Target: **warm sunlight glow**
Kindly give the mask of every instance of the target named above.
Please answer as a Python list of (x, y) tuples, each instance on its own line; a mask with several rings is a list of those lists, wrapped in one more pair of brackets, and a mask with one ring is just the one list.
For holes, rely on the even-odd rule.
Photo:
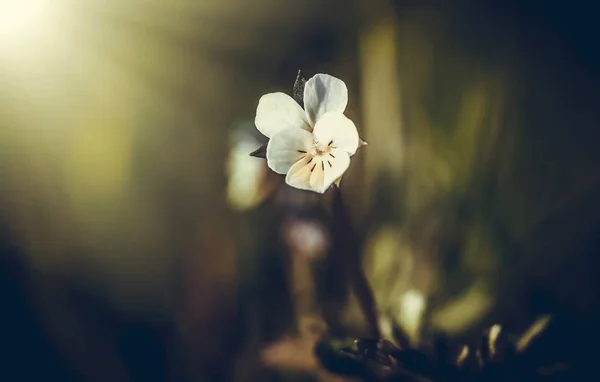
[(24, 42), (41, 31), (45, 25), (46, 18), (51, 8), (52, 4), (52, 0), (0, 0), (0, 44), (12, 44)]

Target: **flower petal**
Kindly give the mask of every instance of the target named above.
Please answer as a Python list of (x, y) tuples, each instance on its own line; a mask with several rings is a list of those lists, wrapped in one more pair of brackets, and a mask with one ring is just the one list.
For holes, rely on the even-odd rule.
[(310, 157), (304, 158), (294, 164), (290, 169), (286, 177), (286, 183), (291, 186), (299, 189), (315, 191), (322, 194), (338, 179), (339, 179), (348, 168), (350, 163), (350, 157), (345, 151), (338, 149), (334, 149), (326, 156), (317, 156), (311, 159)]
[(280, 174), (286, 174), (292, 165), (307, 155), (312, 148), (313, 142), (313, 135), (304, 129), (285, 129), (273, 136), (268, 142), (266, 155), (268, 166), (274, 171)]
[(352, 156), (356, 151), (359, 145), (359, 136), (356, 128), (353, 122), (341, 113), (331, 112), (322, 116), (317, 123), (313, 131), (313, 134), (316, 140), (324, 144), (331, 143), (330, 146), (343, 150)]
[(304, 89), (304, 105), (309, 121), (313, 127), (322, 115), (328, 112), (336, 112), (343, 113), (347, 105), (348, 99), (348, 91), (344, 82), (338, 78), (325, 74), (317, 74), (306, 82)]
[[(292, 165), (287, 174), (286, 179), (286, 183), (291, 186), (299, 189), (306, 190), (312, 190), (310, 183), (310, 178), (312, 174), (311, 170), (313, 163), (307, 163), (307, 159), (302, 159)], [(312, 157), (308, 158), (312, 160)]]
[(257, 108), (255, 120), (255, 124), (258, 130), (264, 135), (270, 138), (280, 131), (289, 128), (299, 128), (307, 130), (312, 130), (308, 124), (304, 110), (288, 95), (280, 92), (263, 95), (260, 99)]

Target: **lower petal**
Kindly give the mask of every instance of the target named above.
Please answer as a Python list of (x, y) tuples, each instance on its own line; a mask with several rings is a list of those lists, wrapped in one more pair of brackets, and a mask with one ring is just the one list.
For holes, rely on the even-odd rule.
[(312, 158), (306, 158), (297, 162), (290, 168), (286, 178), (286, 183), (291, 186), (299, 189), (315, 191), (322, 194), (338, 179), (342, 176), (349, 166), (350, 162), (350, 157), (344, 150), (338, 149), (333, 149), (331, 153), (325, 156), (319, 156)]

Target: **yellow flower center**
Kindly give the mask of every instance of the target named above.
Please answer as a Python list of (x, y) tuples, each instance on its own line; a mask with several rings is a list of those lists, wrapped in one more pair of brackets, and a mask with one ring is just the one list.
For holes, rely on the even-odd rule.
[(333, 141), (331, 141), (326, 144), (315, 140), (313, 144), (313, 149), (311, 153), (314, 156), (323, 156), (329, 154), (329, 153), (333, 147), (332, 146)]

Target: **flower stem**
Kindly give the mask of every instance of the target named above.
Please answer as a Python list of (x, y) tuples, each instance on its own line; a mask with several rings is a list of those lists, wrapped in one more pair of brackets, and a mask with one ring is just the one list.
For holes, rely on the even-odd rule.
[(338, 256), (340, 256), (338, 263), (343, 269), (346, 274), (351, 287), (354, 291), (367, 324), (368, 333), (374, 338), (380, 338), (380, 333), (377, 315), (376, 305), (374, 297), (363, 270), (358, 240), (352, 226), (346, 209), (343, 200), (340, 188), (336, 185), (333, 186), (333, 201), (334, 239), (337, 249)]

